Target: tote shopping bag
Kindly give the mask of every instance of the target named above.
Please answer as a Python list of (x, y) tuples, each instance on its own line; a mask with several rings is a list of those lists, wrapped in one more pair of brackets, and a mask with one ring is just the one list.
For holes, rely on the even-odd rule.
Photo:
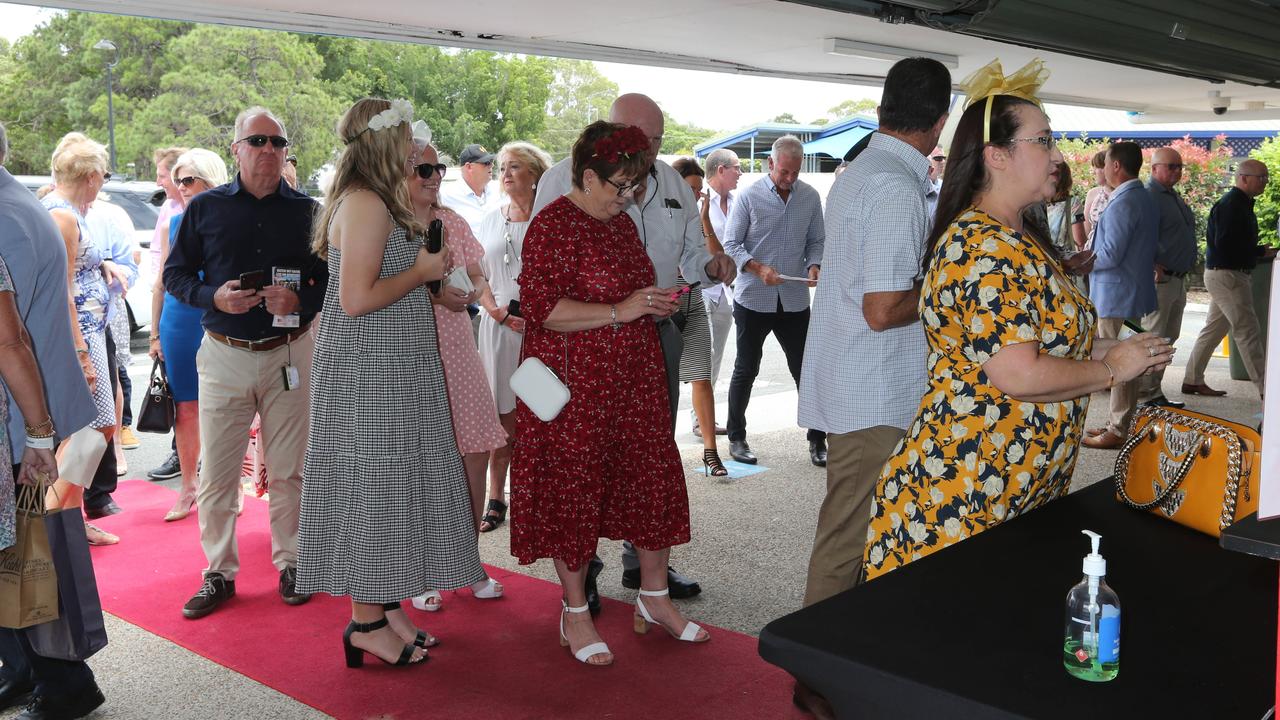
[(107, 637), (96, 581), (80, 509), (76, 508), (48, 514), (45, 518), (45, 527), (57, 577), (58, 619), (29, 628), (26, 634), (35, 652), (43, 657), (67, 660), (85, 660), (107, 645)]
[(90, 427), (85, 427), (72, 434), (64, 443), (63, 455), (58, 468), (59, 478), (77, 486), (88, 488), (92, 482), (95, 472), (106, 449), (106, 440), (100, 432)]
[(58, 617), (57, 584), (50, 546), (45, 530), (44, 484), (18, 486), (16, 501), (16, 544), (0, 551), (0, 627), (17, 629), (51, 621)]

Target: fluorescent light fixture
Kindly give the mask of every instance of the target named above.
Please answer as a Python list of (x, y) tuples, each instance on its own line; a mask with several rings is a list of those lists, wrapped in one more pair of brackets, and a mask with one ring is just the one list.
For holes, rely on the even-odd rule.
[(935, 59), (951, 69), (958, 69), (958, 56), (886, 45), (877, 44), (838, 38), (825, 38), (823, 41), (825, 53), (874, 60), (895, 61), (911, 57), (925, 57)]

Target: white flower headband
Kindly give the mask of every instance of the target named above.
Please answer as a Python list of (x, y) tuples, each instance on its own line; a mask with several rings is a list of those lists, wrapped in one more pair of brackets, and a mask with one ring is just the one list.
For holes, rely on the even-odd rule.
[(379, 113), (370, 119), (367, 127), (348, 140), (345, 144), (349, 144), (368, 131), (377, 131), (397, 126), (403, 123), (413, 123), (413, 109), (410, 103), (403, 98), (390, 101), (391, 107)]

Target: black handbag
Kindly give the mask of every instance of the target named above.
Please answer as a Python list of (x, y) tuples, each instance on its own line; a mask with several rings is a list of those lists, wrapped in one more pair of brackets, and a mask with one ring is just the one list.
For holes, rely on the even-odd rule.
[(136, 430), (143, 432), (166, 434), (172, 431), (175, 421), (175, 405), (165, 371), (164, 363), (157, 358), (153, 365), (149, 386), (136, 422)]

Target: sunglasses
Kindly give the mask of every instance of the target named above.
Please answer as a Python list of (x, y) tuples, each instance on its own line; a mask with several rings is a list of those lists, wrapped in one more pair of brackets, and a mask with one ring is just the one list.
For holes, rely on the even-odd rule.
[(104, 183), (111, 180), (112, 176), (112, 172), (105, 172), (102, 174), (102, 178)]
[(189, 187), (193, 186), (197, 182), (203, 179), (193, 176), (186, 176), (176, 180), (177, 183), (185, 187)]
[(437, 164), (423, 163), (414, 166), (414, 170), (421, 179), (430, 179), (434, 173), (438, 173), (442, 180), (445, 175), (447, 168), (445, 164)]
[(938, 162), (947, 161), (947, 155), (936, 155), (931, 157), (931, 160)]
[(239, 143), (246, 143), (252, 147), (257, 148), (264, 147), (269, 141), (274, 149), (283, 149), (289, 145), (288, 139), (282, 136), (276, 135), (266, 135), (258, 134), (245, 137), (234, 142)]
[(1153, 166), (1158, 165), (1162, 165), (1166, 166), (1172, 170), (1180, 170), (1184, 168), (1184, 163), (1153, 163)]

